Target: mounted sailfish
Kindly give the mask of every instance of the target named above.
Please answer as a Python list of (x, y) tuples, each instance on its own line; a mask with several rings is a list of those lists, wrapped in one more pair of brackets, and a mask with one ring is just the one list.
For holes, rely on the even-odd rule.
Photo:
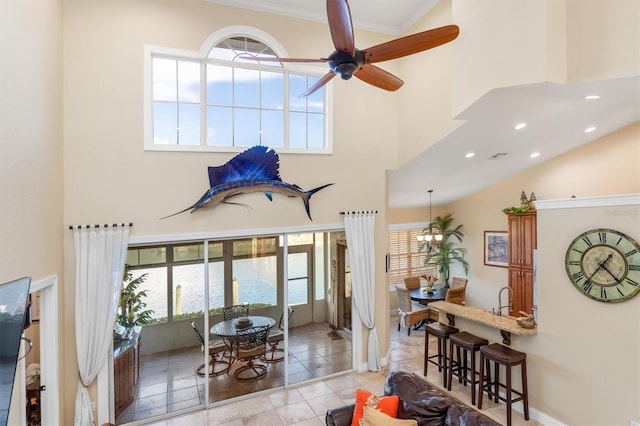
[(191, 210), (191, 213), (203, 207), (214, 207), (223, 203), (228, 204), (240, 204), (231, 202), (229, 200), (240, 195), (255, 192), (264, 192), (268, 199), (272, 202), (272, 194), (276, 193), (292, 197), (300, 197), (304, 204), (307, 215), (311, 220), (309, 201), (313, 194), (333, 184), (333, 183), (323, 185), (308, 191), (303, 191), (299, 186), (281, 181), (279, 173), (279, 158), (276, 152), (266, 146), (254, 146), (234, 157), (222, 166), (208, 166), (210, 189), (206, 191), (198, 201), (186, 209), (162, 218), (163, 219)]

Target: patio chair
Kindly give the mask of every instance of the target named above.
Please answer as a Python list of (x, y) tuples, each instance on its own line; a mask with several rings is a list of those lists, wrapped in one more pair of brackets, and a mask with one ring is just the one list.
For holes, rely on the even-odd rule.
[(267, 368), (265, 364), (254, 362), (264, 358), (269, 330), (269, 326), (262, 326), (260, 327), (253, 327), (238, 332), (235, 344), (235, 359), (246, 363), (235, 370), (234, 376), (239, 380), (253, 380), (258, 379), (266, 374)]
[(410, 335), (411, 327), (419, 322), (428, 320), (429, 314), (429, 308), (411, 300), (409, 290), (400, 286), (395, 286), (398, 299), (398, 310), (399, 318), (398, 331), (400, 331), (400, 327), (404, 326), (408, 327), (408, 335)]
[[(272, 328), (269, 332), (267, 343), (270, 345), (265, 355), (266, 362), (278, 362), (284, 360), (284, 349), (278, 347), (279, 343), (284, 340), (285, 336), (284, 329), (284, 310), (281, 314), (278, 326), (278, 328)], [(288, 320), (290, 320), (292, 315), (294, 311), (291, 307), (288, 307)], [(277, 355), (278, 352), (282, 352), (282, 355)]]
[[(209, 360), (208, 367), (210, 376), (216, 376), (225, 373), (229, 370), (231, 362), (228, 360), (223, 359), (224, 354), (228, 349), (228, 347), (221, 339), (209, 340)], [(201, 345), (201, 348), (204, 353), (204, 337), (193, 320), (190, 323)], [(205, 364), (203, 364), (198, 367), (196, 371), (199, 376), (204, 377), (205, 375)], [(216, 366), (222, 366), (222, 369), (216, 369)]]
[(234, 305), (227, 307), (223, 307), (223, 319), (226, 320), (234, 319), (242, 317), (245, 317), (249, 316), (249, 304), (244, 304), (242, 305)]

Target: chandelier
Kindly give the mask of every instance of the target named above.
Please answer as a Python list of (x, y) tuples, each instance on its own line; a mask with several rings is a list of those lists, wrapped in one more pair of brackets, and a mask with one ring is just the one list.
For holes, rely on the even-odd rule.
[(420, 246), (419, 248), (422, 249), (426, 247), (429, 252), (435, 247), (437, 247), (442, 240), (443, 236), (438, 228), (434, 228), (432, 224), (432, 195), (433, 189), (428, 190), (429, 196), (429, 227), (424, 229), (421, 234), (417, 236)]

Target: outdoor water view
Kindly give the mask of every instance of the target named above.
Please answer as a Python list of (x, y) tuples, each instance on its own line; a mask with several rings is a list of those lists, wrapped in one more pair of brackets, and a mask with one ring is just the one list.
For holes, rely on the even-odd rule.
[[(237, 259), (233, 261), (233, 304), (259, 304), (269, 306), (277, 304), (277, 261), (275, 256), (257, 257), (259, 258)], [(172, 315), (196, 314), (204, 311), (204, 264), (199, 264), (173, 265)], [(152, 315), (154, 322), (164, 322), (168, 316), (168, 303), (167, 268), (164, 266), (132, 270), (134, 278), (144, 274), (148, 274), (146, 281), (140, 286), (140, 290), (146, 290), (146, 308), (154, 311)], [(307, 257), (293, 254), (288, 259), (289, 276), (288, 283), (289, 287), (288, 294), (289, 305), (303, 304), (308, 302), (308, 291), (306, 271)], [(209, 310), (224, 307), (224, 261), (209, 262)]]

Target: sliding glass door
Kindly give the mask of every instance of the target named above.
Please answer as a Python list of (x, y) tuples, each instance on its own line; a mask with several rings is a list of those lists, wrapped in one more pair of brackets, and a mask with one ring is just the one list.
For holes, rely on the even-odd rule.
[[(149, 323), (140, 325), (140, 343), (135, 361), (138, 374), (133, 383), (134, 397), (116, 413), (116, 425), (165, 416), (180, 410), (200, 408), (256, 392), (296, 383), (351, 369), (351, 342), (349, 334), (335, 329), (331, 315), (339, 301), (330, 297), (334, 283), (330, 265), (337, 263), (336, 241), (344, 238), (344, 232), (320, 232), (256, 236), (135, 246), (129, 248), (127, 266), (134, 276), (144, 275), (145, 279), (137, 289), (141, 296), (140, 309), (152, 310)], [(266, 345), (267, 357), (253, 360), (266, 366), (266, 374), (253, 380), (239, 380), (234, 372), (246, 363), (236, 356), (233, 344), (207, 358), (199, 336), (207, 345), (221, 338), (210, 330), (223, 323), (223, 309), (233, 305), (248, 306), (250, 317), (258, 321), (271, 321), (273, 331), (282, 330), (282, 339), (273, 339)], [(116, 386), (114, 391), (116, 399), (123, 390)], [(221, 374), (213, 374), (225, 369), (231, 363), (230, 368)]]

